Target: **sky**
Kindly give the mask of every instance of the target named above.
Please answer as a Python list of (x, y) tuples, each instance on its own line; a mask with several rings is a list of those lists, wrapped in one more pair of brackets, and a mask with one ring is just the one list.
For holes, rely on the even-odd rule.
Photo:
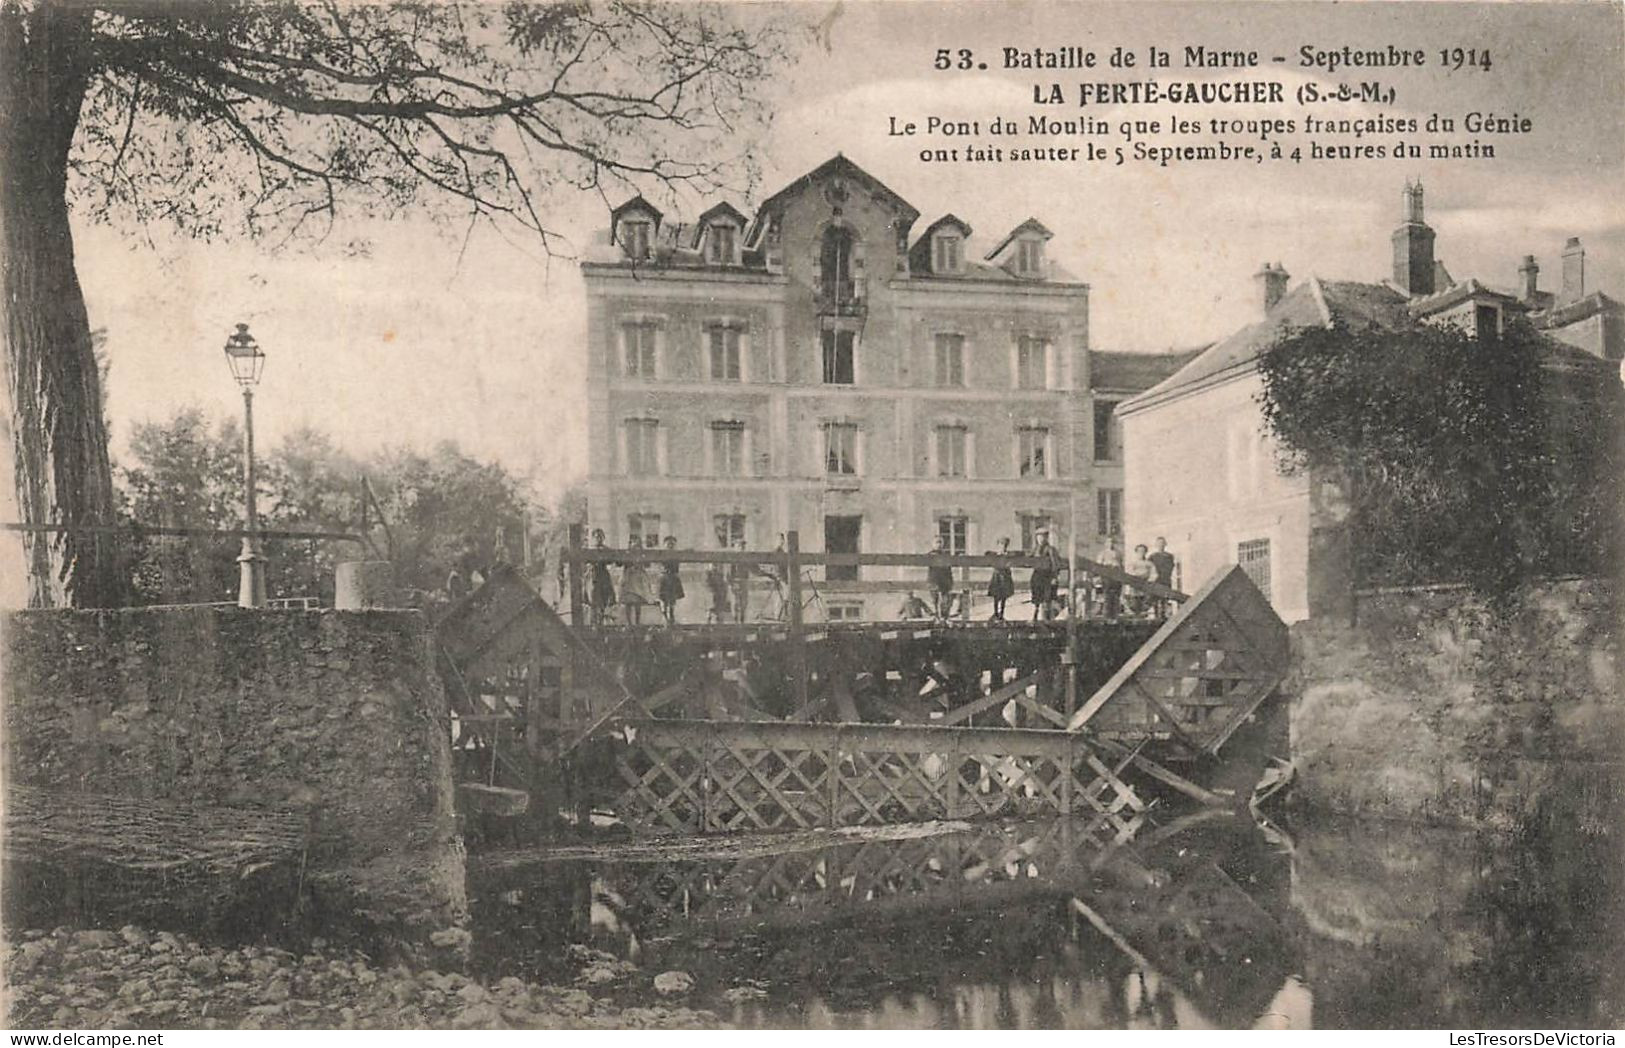
[[(1621, 7), (1603, 4), (1046, 3), (858, 2), (797, 4), (793, 13), (828, 30), (799, 39), (800, 54), (768, 83), (771, 122), (741, 142), (761, 163), (762, 181), (728, 198), (744, 211), (839, 150), (920, 210), (916, 233), (950, 210), (975, 228), (971, 247), (985, 250), (1030, 215), (1054, 231), (1050, 255), (1091, 287), (1091, 339), (1095, 349), (1157, 351), (1207, 344), (1256, 318), (1260, 298), (1251, 276), (1266, 261), (1281, 263), (1294, 278), (1383, 279), (1405, 179), (1422, 178), (1438, 256), (1456, 278), (1513, 288), (1522, 255), (1536, 255), (1546, 290), (1558, 286), (1563, 240), (1579, 235), (1587, 248), (1587, 286), (1625, 299), (1625, 86)], [(478, 230), (467, 244), (424, 220), (353, 220), (318, 247), (274, 253), (251, 241), (179, 242), (160, 229), (137, 231), (75, 223), (76, 250), (93, 326), (109, 331), (109, 411), (117, 457), (134, 426), (194, 405), (218, 416), (241, 410), (220, 349), (236, 322), (248, 322), (268, 356), (254, 414), (262, 448), (302, 425), (321, 427), (352, 452), (449, 440), (531, 478), (544, 496), (582, 478), (585, 470), (585, 297), (576, 265), (521, 234)], [(1111, 123), (1175, 116), (1173, 106), (1034, 106), (1034, 85), (1143, 78), (1144, 71), (1002, 71), (1001, 49), (1063, 46), (1173, 50), (1176, 64), (1158, 79), (1253, 78), (1331, 85), (1346, 77), (1295, 66), (1299, 48), (1424, 48), (1429, 69), (1353, 71), (1395, 87), (1392, 105), (1335, 104), (1314, 110), (1323, 117), (1521, 114), (1535, 122), (1530, 133), (1495, 136), (1495, 160), (1329, 161), (1255, 165), (938, 165), (919, 160), (922, 146), (960, 143), (890, 135), (891, 118), (916, 121), (1094, 115)], [(604, 201), (586, 194), (555, 199), (546, 220), (570, 238), (562, 253), (585, 249), (608, 226)], [(1289, 55), (1291, 62), (1246, 72), (1180, 69), (1185, 45)], [(1302, 118), (1297, 106), (1181, 107), (1180, 117)], [(1445, 73), (1436, 67), (1440, 47), (1487, 49), (1491, 70)], [(937, 48), (970, 48), (989, 70), (936, 72), (931, 65)], [(690, 220), (715, 200), (662, 200), (662, 205)], [(349, 257), (338, 246), (359, 235), (375, 244), (369, 257)]]

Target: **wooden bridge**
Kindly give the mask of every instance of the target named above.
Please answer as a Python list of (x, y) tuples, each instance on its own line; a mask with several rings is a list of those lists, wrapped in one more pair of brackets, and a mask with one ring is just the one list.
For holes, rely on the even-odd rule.
[(1150, 601), (1178, 605), (1167, 620), (1085, 618), (1080, 603), (1065, 599), (1064, 619), (1028, 622), (803, 622), (798, 580), (805, 567), (847, 563), (957, 570), (1038, 567), (1037, 558), (894, 554), (799, 554), (793, 532), (783, 551), (584, 550), (574, 542), (568, 563), (573, 620), (584, 623), (581, 583), (585, 566), (603, 561), (774, 565), (789, 582), (786, 621), (685, 626), (569, 625), (515, 573), (500, 573), (449, 610), (438, 629), (440, 663), (452, 701), (456, 750), (466, 807), (509, 814), (571, 810), (578, 823), (600, 808), (639, 832), (688, 834), (876, 824), (934, 818), (983, 818), (1050, 813), (1099, 817), (1120, 833), (1159, 795), (1175, 794), (1212, 807), (1235, 801), (1201, 782), (1222, 748), (1251, 720), (1274, 689), (1286, 665), (1286, 629), (1239, 567), (1221, 572), (1193, 598), (1092, 561), (1076, 561), (1078, 574), (1142, 590)]

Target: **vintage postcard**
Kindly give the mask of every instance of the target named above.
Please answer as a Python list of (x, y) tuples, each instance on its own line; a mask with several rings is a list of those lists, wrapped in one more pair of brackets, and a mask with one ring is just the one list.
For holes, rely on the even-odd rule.
[(6, 1025), (78, 1044), (237, 1030), (748, 1029), (1453, 1030), (1451, 1044), (1610, 1044), (1625, 1014), (1619, 566), (1625, 516), (1625, 12), (1620, 3), (1024, 2), (0, 1), (0, 435), (0, 714), (3, 718), (3, 952)]

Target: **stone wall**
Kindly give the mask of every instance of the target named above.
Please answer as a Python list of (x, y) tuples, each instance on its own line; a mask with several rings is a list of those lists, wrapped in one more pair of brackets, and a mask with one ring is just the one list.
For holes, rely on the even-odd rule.
[(1292, 751), (1298, 769), (1297, 802), (1319, 810), (1508, 829), (1526, 828), (1534, 821), (1561, 819), (1593, 832), (1607, 832), (1619, 814), (1620, 744), (1625, 737), (1625, 702), (1620, 695), (1617, 591), (1598, 579), (1546, 584), (1510, 612), (1495, 614), (1460, 589), (1403, 590), (1359, 598), (1356, 625), (1318, 617), (1292, 627), (1293, 671), (1284, 688), (1292, 697)]
[(322, 912), (349, 912), (411, 943), (454, 928), (466, 914), (461, 844), (454, 813), (445, 699), (432, 664), (426, 628), (418, 612), (248, 612), (233, 608), (192, 607), (91, 611), (22, 611), (0, 619), (5, 783), (301, 814), (311, 829), (303, 882)]

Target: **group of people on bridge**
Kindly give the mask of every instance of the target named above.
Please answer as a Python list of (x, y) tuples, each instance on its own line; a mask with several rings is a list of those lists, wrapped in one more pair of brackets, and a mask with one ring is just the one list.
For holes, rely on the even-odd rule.
[[(1069, 598), (1076, 604), (1076, 614), (1114, 619), (1125, 616), (1141, 618), (1166, 616), (1169, 603), (1132, 587), (1125, 601), (1123, 581), (1105, 577), (1095, 579), (1092, 584), (1062, 593), (1061, 576), (1070, 574), (1070, 564), (1051, 543), (1048, 529), (1035, 531), (1036, 547), (1030, 555), (1043, 562), (1031, 570), (1028, 587), (1033, 621), (1053, 621), (1067, 608)], [(969, 589), (956, 588), (953, 569), (944, 563), (928, 569), (928, 583), (932, 599), (929, 605), (910, 590), (897, 615), (903, 620), (930, 619), (945, 621), (954, 617), (956, 610), (968, 616)], [(1135, 547), (1135, 559), (1126, 565), (1114, 534), (1096, 560), (1150, 583), (1172, 588), (1177, 564), (1163, 537), (1157, 537), (1155, 553), (1143, 543)], [(989, 621), (1007, 622), (1007, 604), (1017, 591), (1012, 569), (1000, 566), (993, 569), (985, 590), (993, 604)], [(986, 551), (988, 556), (1021, 556), (1010, 549), (1010, 538), (1000, 538), (997, 550)], [(949, 553), (940, 535), (932, 552), (938, 554)]]
[[(1040, 561), (1027, 579), (1033, 621), (1053, 621), (1071, 606), (1075, 615), (1110, 619), (1164, 617), (1170, 603), (1130, 586), (1126, 599), (1122, 580), (1103, 576), (1091, 579), (1083, 572), (1079, 587), (1062, 587), (1062, 578), (1070, 573), (1067, 559), (1051, 543), (1048, 529), (1035, 531), (1035, 549), (1029, 554), (1011, 550), (1007, 536), (984, 555), (998, 557), (1032, 556)], [(611, 572), (617, 561), (593, 558), (586, 580), (586, 605), (592, 626), (620, 623), (640, 626), (645, 605), (658, 605), (665, 625), (678, 624), (678, 605), (687, 595), (681, 575), (681, 558), (659, 561), (655, 572), (646, 557), (619, 562), (619, 582)], [(708, 565), (704, 578), (710, 600), (706, 623), (747, 622), (753, 584), (758, 578), (767, 580), (770, 588), (764, 618), (785, 622), (789, 612), (785, 581), (769, 557), (761, 565), (742, 560)], [(910, 589), (897, 615), (897, 619), (947, 621), (957, 616), (969, 618), (971, 590), (956, 583), (954, 567), (945, 562), (927, 568), (928, 604)], [(1163, 537), (1156, 538), (1154, 552), (1144, 544), (1135, 546), (1133, 559), (1126, 564), (1115, 534), (1095, 560), (1137, 578), (1172, 589), (1178, 564)], [(1012, 567), (994, 566), (984, 590), (993, 605), (988, 621), (1007, 622), (1008, 601), (1018, 592)], [(675, 536), (631, 538), (627, 550), (678, 550)], [(592, 549), (608, 550), (603, 529), (592, 530)], [(952, 556), (940, 535), (931, 554)], [(786, 555), (782, 537), (774, 556), (781, 559)], [(735, 540), (733, 550), (746, 551), (744, 540)], [(560, 582), (562, 595), (566, 562), (561, 560)], [(810, 578), (806, 584), (817, 592)]]

